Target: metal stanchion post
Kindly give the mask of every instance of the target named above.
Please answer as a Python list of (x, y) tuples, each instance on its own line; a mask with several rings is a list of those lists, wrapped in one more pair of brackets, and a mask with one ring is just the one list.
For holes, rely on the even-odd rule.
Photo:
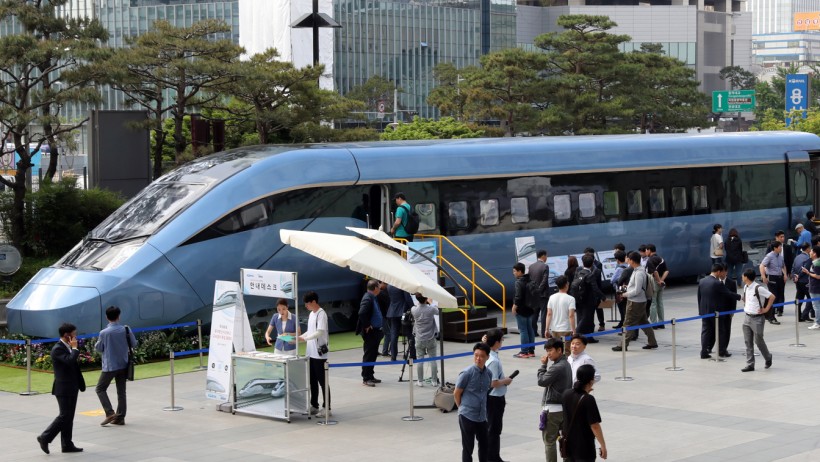
[(672, 366), (664, 369), (670, 371), (681, 371), (684, 369), (676, 366), (676, 319), (672, 318), (670, 322), (672, 331)]
[(325, 411), (324, 421), (317, 422), (318, 425), (336, 425), (338, 422), (334, 420), (329, 420), (330, 395), (329, 394), (329, 365), (328, 361), (324, 361), (324, 372), (325, 376), (323, 394), (325, 401), (324, 411)]
[(20, 393), (20, 395), (25, 396), (29, 396), (38, 394), (38, 392), (31, 390), (31, 340), (26, 338), (26, 363), (27, 383), (27, 387), (26, 391)]
[(628, 333), (626, 325), (622, 329), (622, 338), (621, 342), (622, 360), (622, 376), (614, 379), (617, 381), (632, 381), (634, 378), (626, 376), (626, 359), (627, 341), (626, 343)]
[(409, 379), (410, 405), (410, 416), (406, 416), (402, 417), (402, 421), (418, 421), (423, 420), (423, 417), (414, 415), (414, 397), (413, 388), (414, 384), (413, 373), (413, 359), (411, 356), (408, 361), (409, 373)]
[(203, 354), (201, 350), (203, 349), (202, 334), (202, 323), (201, 319), (197, 319), (198, 341), (198, 349), (200, 350), (199, 355), (199, 366), (195, 370), (200, 370), (207, 369), (207, 366), (203, 365)]
[(716, 311), (714, 314), (714, 318), (715, 328), (714, 326), (715, 334), (715, 345), (717, 352), (713, 357), (708, 360), (718, 362), (723, 362), (726, 360), (720, 356), (720, 343), (719, 320), (718, 320), (720, 312)]
[(163, 411), (179, 411), (184, 409), (181, 407), (175, 406), (175, 402), (174, 379), (174, 353), (172, 350), (170, 353), (170, 374), (171, 384), (170, 388), (171, 394), (171, 406), (163, 408)]
[[(794, 347), (805, 347), (805, 344), (800, 343), (799, 337), (800, 313), (800, 308), (795, 300), (795, 343), (788, 345)], [(807, 301), (803, 303), (808, 303)]]

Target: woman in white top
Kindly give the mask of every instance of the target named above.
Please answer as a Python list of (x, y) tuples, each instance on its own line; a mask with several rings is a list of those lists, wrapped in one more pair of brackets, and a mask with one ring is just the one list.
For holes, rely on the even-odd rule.
[(722, 235), (722, 224), (715, 224), (713, 228), (713, 233), (710, 240), (710, 255), (712, 264), (717, 263), (722, 263), (724, 255), (724, 247)]

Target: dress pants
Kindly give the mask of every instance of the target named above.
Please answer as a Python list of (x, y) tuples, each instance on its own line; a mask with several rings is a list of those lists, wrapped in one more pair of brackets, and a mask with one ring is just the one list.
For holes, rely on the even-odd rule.
[(488, 439), (487, 460), (490, 462), (501, 462), (500, 449), (500, 436), (502, 432), (503, 424), (503, 418), (506, 402), (504, 396), (499, 396), (487, 395), (487, 402), (488, 432)]
[(120, 419), (124, 419), (127, 409), (126, 394), (127, 368), (115, 371), (101, 372), (95, 391), (107, 416), (109, 416), (115, 413), (107, 393), (107, 390), (112, 380), (115, 380), (117, 395), (117, 408), (116, 413)]
[(731, 326), (733, 315), (721, 315), (718, 319), (718, 335), (719, 339), (718, 350), (719, 354), (726, 354), (731, 334)]
[[(775, 295), (775, 299), (774, 303), (775, 305), (784, 303), (785, 299), (785, 282), (782, 275), (768, 277), (769, 281), (767, 287), (771, 293)], [(775, 312), (782, 314), (783, 312), (783, 305), (778, 307), (775, 307), (766, 313), (766, 318), (770, 320), (775, 318)]]
[(701, 343), (701, 356), (704, 356), (708, 354), (713, 350), (715, 342), (715, 319), (712, 317), (702, 318)]
[(767, 361), (771, 361), (772, 357), (763, 338), (763, 333), (765, 325), (765, 319), (763, 315), (752, 315), (746, 314), (742, 328), (743, 332), (746, 349), (746, 361), (748, 366), (754, 367), (755, 362), (754, 353), (754, 344), (756, 344), (761, 353), (762, 357)]
[(325, 376), (324, 365), (327, 359), (309, 358), (309, 371), (310, 393), (310, 403), (313, 408), (319, 408), (318, 397), (320, 388), (323, 400), (322, 407), (327, 409), (331, 409), (330, 404), (330, 389), (327, 390), (327, 396), (325, 396)]
[[(804, 320), (810, 317), (813, 317), (814, 311), (812, 302), (808, 301), (810, 302), (805, 302), (805, 307), (803, 302), (797, 304), (800, 315), (800, 320)], [(795, 300), (802, 300), (811, 298), (809, 294), (808, 283), (798, 282), (795, 283), (796, 287), (796, 291)]]
[[(383, 348), (383, 352), (388, 349), (391, 356), (392, 361), (396, 361), (398, 350), (397, 351), (398, 341), (401, 331), (402, 324), (401, 317), (388, 317), (385, 325), (389, 325), (389, 336), (390, 334), (389, 345), (387, 348)], [(389, 340), (385, 336), (384, 344), (387, 345)]]
[[(380, 328), (378, 329), (371, 329), (369, 333), (362, 332), (363, 342), (363, 355), (362, 362), (366, 363), (375, 362), (378, 356), (378, 351), (379, 343), (384, 335)], [(374, 379), (374, 366), (362, 366), (362, 373), (361, 373), (363, 381), (366, 381)]]
[(576, 308), (577, 323), (576, 326), (576, 332), (583, 334), (589, 334), (594, 332), (595, 328), (595, 313), (596, 309), (595, 306), (589, 305), (581, 305)]
[(51, 443), (59, 433), (61, 437), (61, 444), (62, 448), (68, 448), (75, 447), (72, 440), (73, 434), (73, 424), (79, 392), (76, 392), (72, 395), (55, 395), (59, 408), (59, 414), (46, 429), (41, 436), (47, 443)]
[[(538, 325), (538, 321), (542, 318), (541, 313), (545, 311), (547, 303), (547, 299), (541, 298), (537, 306), (535, 307), (531, 322), (534, 334), (534, 338), (542, 334), (543, 334), (543, 330), (539, 333)], [(543, 320), (542, 323), (543, 326)]]
[(486, 421), (480, 422), (473, 421), (459, 414), (459, 426), (461, 431), (462, 443), (462, 462), (472, 462), (472, 455), (475, 445), (476, 439), (478, 442), (478, 458), (479, 462), (487, 462), (488, 425)]

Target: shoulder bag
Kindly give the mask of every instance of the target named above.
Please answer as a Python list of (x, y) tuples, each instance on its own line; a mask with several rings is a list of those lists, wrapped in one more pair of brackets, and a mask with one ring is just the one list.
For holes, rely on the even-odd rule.
[(134, 350), (131, 341), (131, 334), (129, 326), (125, 326), (125, 331), (128, 347), (128, 359), (126, 375), (126, 379), (129, 381), (134, 381), (135, 367), (135, 363)]
[[(565, 459), (569, 458), (568, 442), (569, 430), (566, 434), (562, 433), (559, 437), (558, 441), (559, 445), (560, 456)], [(585, 395), (583, 395), (578, 401), (577, 403), (571, 419), (570, 424), (567, 428), (571, 430), (576, 415), (579, 407), (582, 400)]]

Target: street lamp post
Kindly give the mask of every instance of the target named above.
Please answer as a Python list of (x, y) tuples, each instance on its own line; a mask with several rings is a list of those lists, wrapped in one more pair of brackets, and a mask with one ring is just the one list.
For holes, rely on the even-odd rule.
[(302, 16), (291, 25), (292, 28), (312, 28), (313, 34), (313, 62), (314, 66), (319, 65), (319, 28), (341, 28), (342, 26), (328, 15), (318, 11), (318, 0), (312, 0), (312, 12)]

